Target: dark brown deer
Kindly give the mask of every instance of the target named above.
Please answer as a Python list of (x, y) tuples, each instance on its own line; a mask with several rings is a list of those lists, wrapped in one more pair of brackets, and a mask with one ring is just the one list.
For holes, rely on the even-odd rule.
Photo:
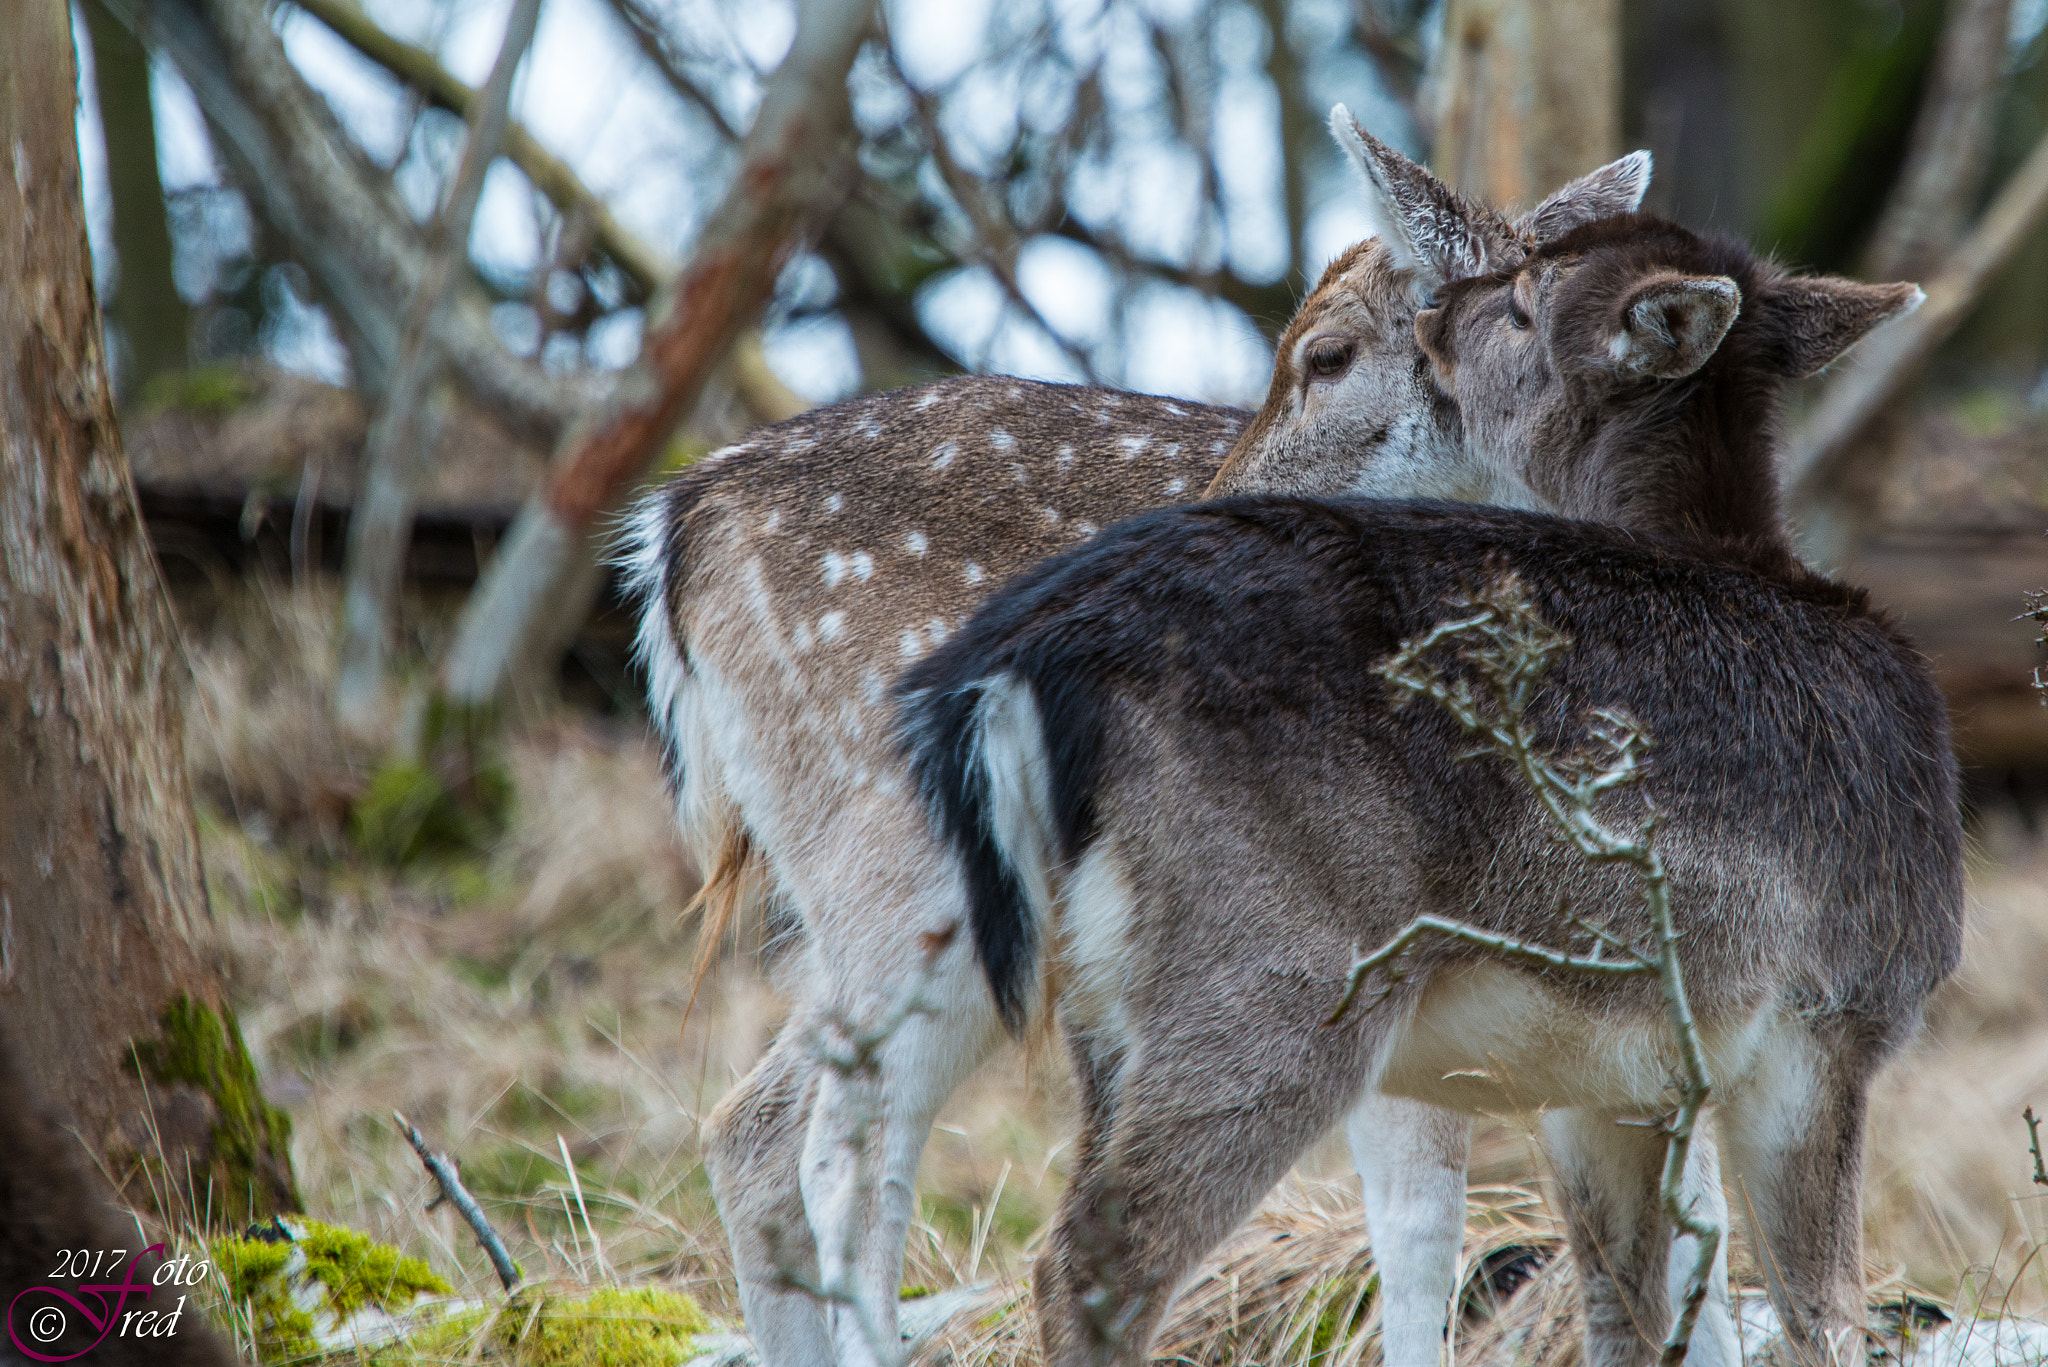
[(1586, 1303), (1589, 1364), (1641, 1367), (1665, 1331), (1668, 1226), (1657, 1204), (1662, 1135), (1613, 1122), (1665, 1111), (1676, 1049), (1654, 989), (1639, 979), (1581, 979), (1518, 970), (1465, 945), (1432, 943), (1376, 1008), (1325, 1026), (1351, 958), (1428, 912), (1535, 941), (1554, 934), (1560, 898), (1585, 918), (1639, 934), (1645, 914), (1625, 872), (1591, 866), (1553, 837), (1532, 795), (1501, 763), (1459, 762), (1468, 742), (1442, 712), (1395, 708), (1372, 666), (1446, 614), (1454, 597), (1504, 573), (1518, 578), (1545, 618), (1576, 642), (1535, 709), (1554, 737), (1582, 726), (1589, 708), (1625, 709), (1656, 738), (1649, 778), (1694, 1011), (1714, 1080), (1719, 1138), (1744, 1193), (1771, 1297), (1801, 1362), (1861, 1360), (1863, 1307), (1859, 1206), (1864, 1096), (1959, 953), (1962, 851), (1946, 713), (1923, 658), (1861, 592), (1807, 572), (1790, 553), (1771, 479), (1778, 392), (1919, 299), (1915, 289), (1787, 275), (1745, 251), (1648, 218), (1582, 227), (1511, 269), (1447, 286), (1416, 332), (1473, 443), (1567, 517), (1424, 502), (1242, 498), (1139, 518), (1025, 575), (904, 679), (903, 724), (923, 793), (958, 856), (972, 937), (1007, 1020), (1055, 982), (1086, 1111), (1075, 1175), (1035, 1276), (1048, 1363), (1138, 1363), (1182, 1280), (1311, 1142), (1373, 1088), (1447, 1108), (1565, 1111), (1551, 1126)]
[[(1216, 492), (1273, 489), (1451, 497), (1542, 507), (1516, 477), (1472, 456), (1413, 342), (1418, 304), (1450, 277), (1519, 262), (1533, 240), (1636, 206), (1648, 180), (1649, 157), (1637, 153), (1572, 184), (1516, 223), (1462, 202), (1420, 168), (1360, 132), (1340, 106), (1332, 125), (1364, 179), (1380, 234), (1337, 259), (1280, 340), (1271, 393), (1258, 415), (1163, 398), (997, 378), (958, 379), (845, 403), (764, 430), (668, 483), (633, 520), (625, 557), (644, 596), (641, 653), (687, 840), (708, 880), (712, 933), (750, 893), (780, 902), (802, 923), (792, 1015), (765, 1057), (719, 1106), (707, 1129), (707, 1162), (733, 1249), (746, 1319), (769, 1365), (867, 1361), (874, 1346), (850, 1318), (789, 1284), (792, 1275), (856, 1289), (890, 1337), (916, 1167), (938, 1107), (1004, 1036), (965, 935), (930, 963), (926, 1012), (903, 1023), (864, 1079), (819, 1070), (815, 1035), (879, 1018), (901, 990), (929, 931), (961, 921), (960, 891), (895, 752), (886, 687), (900, 669), (944, 640), (1001, 580), (1139, 511)], [(1464, 1221), (1467, 1118), (1396, 1099), (1366, 1098), (1353, 1122), (1373, 1226), (1415, 1257), (1386, 1263), (1392, 1367), (1431, 1367), (1438, 1357)], [(1434, 1155), (1428, 1164), (1386, 1167), (1384, 1153)], [(865, 1133), (876, 1181), (855, 1180)], [(1456, 251), (1440, 250), (1441, 223), (1457, 223)]]

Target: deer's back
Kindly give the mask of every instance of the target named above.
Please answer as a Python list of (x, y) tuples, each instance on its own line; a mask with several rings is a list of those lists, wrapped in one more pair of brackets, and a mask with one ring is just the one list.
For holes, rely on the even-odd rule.
[[(1125, 829), (1154, 830), (1157, 847), (1258, 849), (1246, 877), (1291, 881), (1289, 896), (1366, 907), (1396, 879), (1409, 890), (1399, 921), (1422, 910), (1483, 919), (1507, 932), (1554, 940), (1556, 894), (1628, 904), (1624, 872), (1591, 873), (1551, 837), (1527, 792), (1499, 760), (1462, 758), (1472, 743), (1433, 702), (1396, 709), (1372, 665), (1454, 612), (1451, 599), (1505, 571), (1520, 576), (1540, 614), (1574, 639), (1530, 714), (1560, 744), (1582, 738), (1588, 708), (1626, 708), (1654, 737), (1646, 789), (1667, 818), (1662, 838), (1694, 952), (1703, 957), (1702, 996), (1754, 979), (1753, 968), (1806, 981), (1815, 1008), (1894, 1022), (1954, 966), (1960, 938), (1961, 847), (1946, 710), (1923, 659), (1862, 594), (1782, 562), (1754, 566), (1555, 517), (1449, 504), (1239, 499), (1144, 517), (1034, 572), (990, 603), (948, 647), (905, 677), (907, 726), (924, 790), (956, 833), (966, 825), (943, 807), (981, 678), (1008, 673), (1029, 681), (1039, 707), (1064, 858), (1084, 853), (1105, 810)], [(1190, 890), (1230, 873), (1189, 867)], [(1273, 930), (1225, 927), (1252, 945)], [(1359, 924), (1362, 940), (1399, 927)]]
[(1198, 498), (1250, 415), (1234, 410), (1105, 389), (969, 376), (840, 403), (762, 430), (675, 478), (664, 493), (670, 563), (665, 586), (683, 655), (756, 676), (769, 667), (827, 695), (880, 705), (886, 682), (907, 663), (939, 643), (1005, 578), (1147, 508)]

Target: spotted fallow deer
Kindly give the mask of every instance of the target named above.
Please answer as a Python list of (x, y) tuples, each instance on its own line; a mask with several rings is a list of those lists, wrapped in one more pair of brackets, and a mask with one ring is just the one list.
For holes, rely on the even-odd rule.
[[(1138, 1363), (1183, 1279), (1309, 1143), (1373, 1089), (1459, 1110), (1547, 1109), (1586, 1306), (1588, 1364), (1644, 1367), (1668, 1325), (1660, 1133), (1615, 1122), (1667, 1110), (1677, 1048), (1652, 983), (1519, 970), (1458, 942), (1431, 943), (1376, 1007), (1327, 1026), (1353, 956), (1428, 912), (1529, 940), (1556, 939), (1558, 907), (1637, 935), (1646, 913), (1626, 871), (1592, 866), (1553, 837), (1534, 796), (1501, 762), (1464, 759), (1467, 738), (1438, 708), (1396, 708), (1372, 666), (1447, 614), (1458, 594), (1509, 573), (1574, 644), (1530, 710), (1550, 738), (1572, 734), (1593, 708), (1623, 708), (1656, 739), (1648, 775), (1691, 1001), (1715, 1090), (1717, 1128), (1795, 1361), (1861, 1361), (1864, 1323), (1859, 1200), (1865, 1092), (1959, 954), (1963, 852), (1947, 718), (1925, 660), (1861, 592), (1806, 571), (1791, 553), (1772, 482), (1777, 399), (1785, 379), (1815, 372), (1878, 322), (1918, 303), (1918, 290), (1787, 275), (1739, 247), (1636, 216), (1582, 227), (1506, 270), (1446, 286), (1416, 333), (1475, 447), (1565, 516), (1427, 502), (1246, 497), (1142, 516), (1024, 575), (902, 679), (902, 725), (924, 796), (955, 852), (971, 935), (1003, 1014), (1015, 1021), (1051, 982), (1082, 1084), (1083, 1130), (1059, 1220), (1036, 1266), (1036, 1298), (1048, 1364)], [(1644, 816), (1631, 797), (1610, 818)]]
[[(1412, 337), (1417, 304), (1448, 279), (1517, 262), (1533, 243), (1637, 205), (1648, 181), (1649, 156), (1636, 153), (1573, 183), (1515, 222), (1464, 203), (1423, 170), (1361, 132), (1340, 107), (1332, 123), (1364, 179), (1380, 232), (1334, 261), (1280, 340), (1270, 395), (1259, 414), (1100, 389), (985, 377), (946, 381), (819, 409), (718, 452), (650, 496), (630, 525), (624, 559), (643, 597), (640, 651), (687, 842), (709, 876), (710, 925), (729, 919), (742, 897), (763, 892), (801, 919), (792, 1015), (763, 1059), (720, 1105), (707, 1128), (707, 1162), (734, 1253), (745, 1317), (769, 1366), (868, 1361), (874, 1348), (852, 1317), (789, 1285), (792, 1274), (858, 1290), (890, 1336), (916, 1167), (938, 1107), (1004, 1035), (965, 935), (922, 966), (928, 1011), (905, 1022), (879, 1052), (874, 1077), (851, 1079), (818, 1068), (815, 1032), (877, 1019), (923, 959), (921, 936), (959, 921), (965, 905), (895, 752), (885, 691), (899, 670), (945, 640), (1000, 581), (1132, 514), (1209, 493), (1277, 489), (1443, 497), (1543, 507), (1518, 480), (1468, 455), (1453, 407), (1432, 383)], [(1351, 1123), (1386, 1289), (1389, 1367), (1434, 1367), (1464, 1231), (1467, 1117), (1401, 1099), (1365, 1098)], [(1446, 215), (1463, 226), (1456, 242), (1417, 256)], [(868, 1135), (875, 1181), (856, 1180), (856, 1127)], [(879, 1125), (856, 1119), (874, 1104)]]

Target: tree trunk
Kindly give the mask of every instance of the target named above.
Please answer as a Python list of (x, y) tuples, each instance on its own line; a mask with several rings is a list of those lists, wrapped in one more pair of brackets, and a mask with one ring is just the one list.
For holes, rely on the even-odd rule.
[(161, 179), (151, 94), (150, 59), (142, 44), (98, 2), (83, 5), (91, 38), (97, 97), (105, 143), (113, 211), (113, 243), (118, 269), (109, 315), (124, 344), (115, 367), (122, 397), (135, 396), (153, 375), (185, 368), (189, 360), (190, 309), (175, 287), (172, 246)]
[(1434, 129), (1433, 167), (1456, 187), (1498, 206), (1530, 206), (1555, 187), (1619, 155), (1621, 86), (1621, 0), (1448, 0), (1429, 101)]
[(210, 919), (182, 750), (181, 649), (140, 517), (112, 410), (86, 243), (74, 126), (75, 70), (65, 0), (14, 0), (0, 7), (0, 150), (8, 164), (0, 178), (0, 1021), (18, 1045), (24, 1070), (133, 1200), (148, 1194), (135, 1179), (155, 1168), (154, 1189), (184, 1195), (222, 1220), (295, 1205), (285, 1116), (264, 1101), (205, 940)]

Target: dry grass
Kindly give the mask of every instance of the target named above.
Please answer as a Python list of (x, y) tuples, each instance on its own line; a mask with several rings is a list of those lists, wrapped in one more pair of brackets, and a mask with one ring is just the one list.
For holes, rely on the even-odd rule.
[[(699, 1296), (715, 1314), (734, 1313), (725, 1251), (698, 1156), (698, 1121), (769, 1039), (784, 1003), (743, 957), (715, 968), (685, 1027), (695, 935), (679, 914), (693, 886), (652, 750), (638, 724), (529, 707), (508, 731), (503, 757), (517, 794), (509, 829), (489, 848), (396, 871), (369, 864), (346, 841), (348, 807), (364, 793), (380, 742), (341, 738), (326, 716), (335, 606), (330, 593), (252, 585), (226, 593), (191, 646), (197, 686), (190, 732), (216, 910), (248, 1037), (273, 1095), (295, 1120), (294, 1158), (310, 1212), (421, 1253), (464, 1294), (488, 1295), (496, 1281), (450, 1210), (425, 1211), (430, 1185), (389, 1118), (399, 1108), (458, 1158), (527, 1271), (569, 1284), (658, 1278)], [(1874, 1106), (1868, 1208), (1873, 1274), (1904, 1278), (1968, 1309), (1980, 1300), (2035, 1312), (2048, 1302), (2039, 1258), (2020, 1276), (2021, 1261), (2043, 1236), (2044, 1199), (2030, 1189), (2021, 1106), (2048, 1102), (2048, 847), (2001, 815), (1988, 822), (1975, 878), (1969, 962), (1936, 1003), (1924, 1040), (1886, 1077)], [(1012, 1053), (986, 1070), (947, 1108), (920, 1175), (923, 1211), (905, 1280), (936, 1290), (992, 1279), (1001, 1290), (934, 1343), (933, 1359), (985, 1365), (1036, 1362), (1023, 1288), (1032, 1241), (1058, 1199), (1068, 1113), (1057, 1057)], [(1370, 1264), (1339, 1144), (1326, 1143), (1223, 1253), (1178, 1307), (1166, 1343), (1180, 1362), (1367, 1363), (1377, 1356)], [(1549, 1242), (1539, 1155), (1518, 1126), (1483, 1126), (1473, 1177), (1501, 1188), (1476, 1209), (1471, 1256), (1505, 1242)], [(1572, 1365), (1569, 1263), (1556, 1262), (1515, 1302), (1519, 1337), (1479, 1334), (1462, 1358)]]

